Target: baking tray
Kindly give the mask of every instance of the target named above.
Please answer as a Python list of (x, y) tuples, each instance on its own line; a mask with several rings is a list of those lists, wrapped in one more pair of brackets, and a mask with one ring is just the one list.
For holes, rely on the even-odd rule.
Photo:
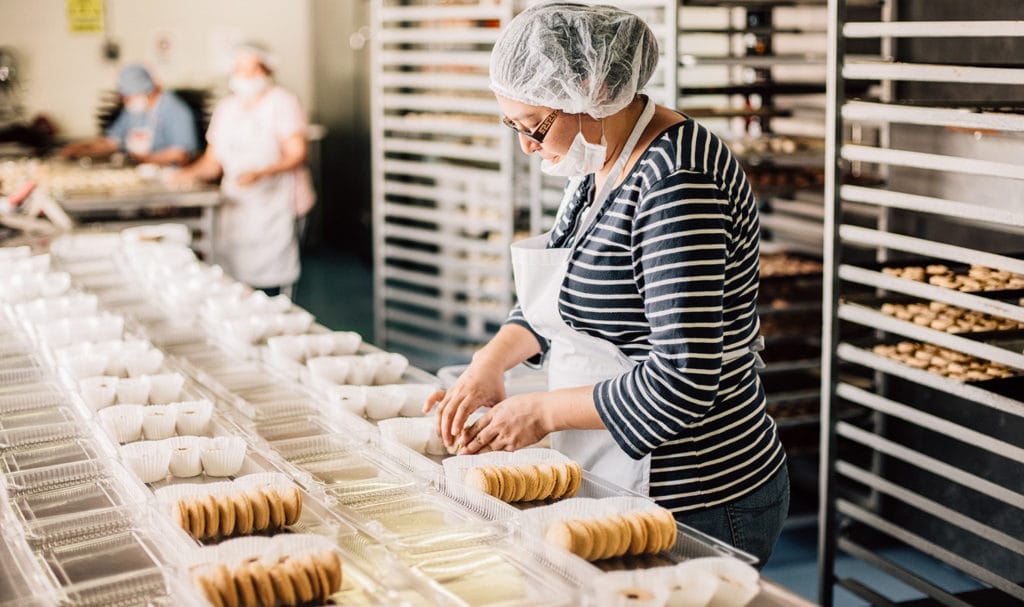
[[(925, 268), (930, 265), (943, 265), (956, 274), (966, 274), (972, 264), (919, 256), (900, 256), (883, 262), (857, 263), (858, 267), (879, 272), (888, 267), (892, 268), (919, 267)], [(1024, 297), (1024, 289), (1003, 289), (1005, 290), (981, 291), (973, 291), (967, 293), (991, 299), (1014, 300)], [(1018, 253), (1005, 254), (1016, 259), (1024, 259), (1024, 254)]]

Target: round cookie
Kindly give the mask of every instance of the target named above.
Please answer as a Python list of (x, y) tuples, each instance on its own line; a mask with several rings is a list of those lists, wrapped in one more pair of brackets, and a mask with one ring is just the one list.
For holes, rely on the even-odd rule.
[(233, 535), (235, 530), (236, 519), (235, 508), (227, 495), (219, 495), (217, 496), (212, 496), (217, 507), (219, 522), (219, 534), (225, 537)]
[(257, 595), (252, 573), (249, 567), (243, 564), (235, 569), (233, 573), (235, 587), (240, 604), (244, 606), (251, 606), (258, 605), (259, 599)]
[(285, 525), (292, 525), (296, 523), (301, 516), (302, 508), (302, 495), (298, 488), (294, 486), (289, 486), (281, 495), (285, 513)]
[(309, 580), (311, 585), (314, 598), (318, 598), (322, 599), (323, 595), (322, 581), (315, 563), (311, 554), (307, 554), (296, 559), (296, 566), (300, 567), (303, 572)]
[(179, 500), (172, 507), (172, 516), (174, 519), (176, 524), (187, 532), (190, 532), (190, 527), (187, 504), (183, 501)]
[(267, 572), (273, 586), (274, 594), (279, 604), (293, 606), (297, 604), (297, 596), (290, 577), (283, 565), (284, 564), (280, 562), (267, 568)]
[(270, 521), (270, 513), (269, 506), (265, 497), (259, 490), (246, 492), (245, 496), (251, 504), (253, 515), (253, 532), (259, 532), (264, 531), (269, 527)]
[(501, 500), (506, 490), (506, 480), (504, 475), (499, 468), (492, 466), (487, 466), (484, 473), (488, 476), (490, 489), (489, 494)]
[(225, 607), (224, 603), (212, 580), (205, 575), (199, 575), (195, 577), (196, 583), (203, 593), (205, 597), (213, 607)]
[(594, 544), (594, 538), (589, 528), (580, 520), (565, 520), (564, 523), (569, 530), (572, 536), (572, 552), (582, 558), (586, 559), (593, 550)]
[(648, 534), (646, 526), (635, 512), (628, 512), (622, 516), (629, 528), (629, 533), (630, 543), (628, 549), (628, 554), (635, 556), (643, 553), (646, 549), (648, 541)]
[(506, 479), (510, 481), (511, 488), (508, 492), (509, 502), (519, 502), (524, 501), (527, 489), (527, 482), (524, 470), (518, 466), (512, 466), (504, 469), (506, 473)]
[(301, 604), (312, 601), (315, 595), (313, 586), (304, 568), (296, 559), (289, 558), (278, 565), (285, 570), (291, 580), (296, 596)]
[(593, 541), (592, 549), (585, 558), (590, 561), (599, 560), (605, 554), (609, 540), (608, 534), (601, 527), (598, 520), (590, 519), (581, 521), (590, 533)]
[(524, 479), (524, 490), (523, 495), (520, 501), (528, 501), (530, 502), (538, 500), (540, 496), (540, 487), (541, 485), (539, 468), (535, 465), (524, 465), (519, 467)]
[(580, 466), (577, 462), (569, 462), (567, 465), (570, 479), (569, 484), (563, 497), (571, 497), (575, 495), (579, 488), (582, 481), (582, 470)]
[(575, 553), (574, 546), (574, 535), (565, 521), (557, 521), (547, 527), (545, 534), (545, 540), (549, 543), (571, 552)]
[(208, 495), (200, 500), (205, 520), (205, 524), (204, 537), (214, 539), (219, 533), (219, 514), (217, 505), (213, 495)]
[(669, 510), (663, 508), (659, 508), (656, 515), (662, 527), (663, 535), (663, 542), (659, 551), (664, 551), (668, 550), (675, 545), (677, 537), (677, 526), (675, 518)]
[(326, 574), (329, 580), (329, 585), (330, 595), (340, 590), (343, 578), (340, 558), (336, 552), (328, 550), (316, 555), (316, 562), (323, 567)]
[(203, 507), (197, 499), (192, 499), (187, 502), (189, 521), (189, 531), (193, 538), (198, 539), (205, 537), (205, 513)]
[(248, 572), (252, 579), (257, 596), (262, 605), (271, 605), (275, 604), (276, 597), (272, 581), (266, 568), (258, 558), (254, 558), (248, 560), (243, 566), (247, 568)]
[(466, 486), (484, 493), (490, 493), (490, 487), (487, 475), (485, 473), (483, 468), (479, 467), (469, 468), (463, 479)]
[(548, 497), (555, 499), (560, 499), (566, 492), (570, 482), (570, 476), (567, 466), (560, 464), (551, 464), (550, 469), (551, 473), (555, 480), (554, 487)]
[(661, 526), (650, 511), (643, 511), (636, 514), (638, 518), (645, 527), (647, 534), (647, 541), (644, 547), (643, 553), (648, 553), (653, 554), (658, 552), (664, 540)]
[(276, 489), (267, 487), (261, 490), (269, 506), (269, 517), (271, 529), (281, 529), (284, 525), (285, 515), (284, 510), (283, 501)]
[(541, 500), (551, 498), (556, 488), (557, 478), (554, 471), (556, 467), (546, 464), (532, 466), (536, 472), (538, 483), (538, 496), (533, 499)]
[(252, 505), (250, 501), (245, 494), (240, 493), (236, 493), (229, 496), (235, 512), (235, 530), (238, 534), (247, 535), (253, 533), (253, 521), (254, 515)]
[(622, 556), (628, 553), (631, 543), (631, 535), (630, 528), (623, 515), (614, 515), (609, 519), (611, 523), (617, 531), (619, 542), (614, 548), (611, 556)]
[(239, 599), (233, 577), (227, 567), (223, 564), (219, 564), (216, 568), (214, 575), (213, 584), (220, 594), (225, 607), (239, 607)]

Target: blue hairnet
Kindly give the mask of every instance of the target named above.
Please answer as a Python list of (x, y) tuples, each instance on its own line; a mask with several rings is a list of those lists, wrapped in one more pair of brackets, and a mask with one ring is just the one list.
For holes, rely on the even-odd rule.
[(497, 40), (490, 58), (490, 89), (499, 95), (518, 102), (561, 110), (567, 113), (585, 113), (595, 118), (602, 118), (615, 113), (629, 104), (650, 79), (659, 59), (656, 39), (648, 25), (637, 15), (612, 6), (590, 6), (567, 2), (548, 2), (531, 7), (510, 21)]
[(125, 66), (120, 72), (117, 83), (117, 90), (122, 95), (149, 94), (155, 89), (155, 83), (146, 67), (139, 63), (132, 63)]

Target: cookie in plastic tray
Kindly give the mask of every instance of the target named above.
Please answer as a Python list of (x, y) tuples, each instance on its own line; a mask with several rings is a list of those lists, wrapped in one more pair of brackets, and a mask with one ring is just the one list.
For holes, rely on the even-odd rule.
[(543, 502), (575, 496), (583, 481), (583, 472), (579, 465), (558, 451), (540, 448), (528, 448), (512, 452), (497, 452), (452, 457), (444, 460), (443, 465), (446, 478), (506, 503)]
[(231, 481), (203, 484), (177, 484), (158, 489), (154, 494), (158, 509), (168, 515), (173, 523), (195, 541), (203, 543), (215, 542), (231, 537), (284, 533), (315, 533), (330, 537), (352, 533), (354, 529), (340, 520), (321, 502), (299, 488), (287, 477), (278, 473), (253, 473)]
[(423, 383), (397, 383), (386, 385), (332, 385), (324, 388), (329, 402), (333, 410), (341, 410), (376, 421), (400, 417), (424, 417), (423, 407), (427, 397), (439, 390), (439, 384)]
[(43, 274), (14, 274), (6, 276), (0, 276), (0, 300), (15, 304), (40, 298), (53, 297), (64, 294), (71, 288), (71, 276), (65, 272), (50, 272)]
[(317, 535), (302, 534), (291, 536), (279, 536), (272, 538), (243, 538), (227, 541), (218, 546), (196, 550), (190, 570), (193, 581), (212, 605), (291, 605), (312, 603), (323, 604), (331, 601), (331, 597), (343, 588), (344, 565), (333, 542)]

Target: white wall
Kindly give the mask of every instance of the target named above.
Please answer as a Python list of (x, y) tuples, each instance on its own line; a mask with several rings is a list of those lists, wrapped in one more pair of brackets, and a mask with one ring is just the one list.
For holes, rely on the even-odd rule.
[[(21, 65), (22, 101), (29, 115), (44, 111), (56, 121), (63, 136), (83, 136), (96, 134), (95, 110), (102, 90), (113, 90), (119, 65), (133, 61), (144, 61), (165, 86), (215, 86), (220, 93), (226, 89), (226, 75), (216, 67), (215, 41), (238, 37), (262, 41), (272, 49), (278, 58), (277, 82), (299, 95), (308, 110), (313, 99), (312, 26), (310, 0), (106, 0), (108, 35), (121, 45), (121, 56), (115, 65), (101, 56), (105, 33), (70, 33), (65, 13), (66, 0), (0, 0), (0, 45), (14, 47)], [(163, 59), (157, 55), (155, 42), (161, 35), (171, 40), (171, 50)]]

